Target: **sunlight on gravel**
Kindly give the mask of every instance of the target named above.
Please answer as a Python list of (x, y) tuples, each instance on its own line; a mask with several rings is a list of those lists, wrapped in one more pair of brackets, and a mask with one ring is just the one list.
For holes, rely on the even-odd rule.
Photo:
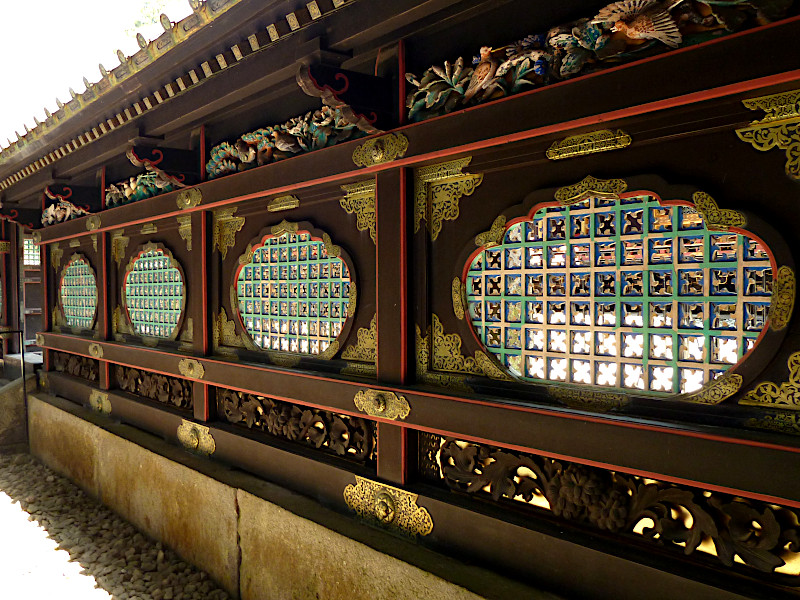
[(48, 537), (46, 531), (35, 523), (28, 520), (28, 514), (5, 493), (0, 492), (0, 529), (4, 543), (0, 545), (0, 577), (8, 597), (27, 598), (60, 598), (64, 600), (100, 600), (112, 598), (105, 590), (95, 588), (96, 582), (94, 578), (82, 573), (82, 567), (76, 562), (70, 562), (70, 556), (66, 551), (57, 549), (57, 543)]
[(224, 600), (230, 597), (205, 574), (183, 561), (170, 549), (152, 540), (66, 479), (56, 474), (27, 454), (0, 455), (0, 541), (0, 599), (116, 600)]

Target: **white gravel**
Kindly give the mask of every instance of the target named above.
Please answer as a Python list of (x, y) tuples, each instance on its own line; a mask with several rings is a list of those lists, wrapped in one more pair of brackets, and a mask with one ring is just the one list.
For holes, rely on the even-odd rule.
[(147, 537), (130, 524), (86, 494), (68, 480), (56, 474), (27, 454), (0, 455), (0, 591), (0, 598), (79, 600), (221, 600), (231, 598), (204, 573), (181, 560), (174, 552)]

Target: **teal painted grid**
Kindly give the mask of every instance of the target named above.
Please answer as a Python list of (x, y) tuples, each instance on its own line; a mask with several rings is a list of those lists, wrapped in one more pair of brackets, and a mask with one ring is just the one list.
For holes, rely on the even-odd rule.
[(59, 292), (64, 315), (67, 325), (72, 327), (89, 329), (93, 326), (97, 307), (97, 284), (95, 276), (91, 267), (85, 259), (78, 257), (73, 257), (65, 268), (62, 278)]
[(182, 312), (185, 287), (180, 270), (170, 264), (170, 258), (161, 248), (144, 251), (134, 262), (125, 279), (126, 308), (136, 334), (160, 338), (171, 338), (175, 332)]
[(266, 237), (254, 250), (252, 261), (240, 268), (236, 284), (238, 307), (245, 329), (259, 348), (302, 354), (321, 354), (338, 337), (348, 314), (351, 279), (348, 267), (341, 258), (328, 256), (323, 242), (306, 232), (298, 232)]
[[(534, 381), (551, 380), (600, 384), (600, 369), (617, 369), (617, 380), (607, 386), (618, 389), (638, 389), (667, 396), (694, 389), (700, 384), (683, 385), (680, 378), (693, 372), (705, 382), (729, 368), (732, 363), (719, 353), (718, 343), (736, 343), (735, 362), (742, 357), (758, 336), (764, 321), (745, 327), (745, 308), (758, 308), (764, 318), (770, 302), (771, 269), (764, 251), (753, 254), (754, 242), (740, 235), (705, 230), (700, 215), (690, 207), (663, 206), (647, 195), (617, 202), (594, 199), (571, 207), (542, 209), (531, 220), (508, 228), (503, 244), (478, 255), (467, 275), (467, 301), (472, 323), (478, 335), (503, 364), (522, 378)], [(703, 288), (697, 296), (682, 293), (680, 271), (701, 271)], [(714, 328), (712, 305), (732, 307), (734, 327), (731, 331)], [(678, 310), (680, 303), (702, 305), (703, 312), (700, 327), (689, 327)], [(681, 346), (681, 339), (703, 337), (703, 361), (691, 361)], [(571, 296), (572, 274), (590, 273), (591, 296)], [(622, 295), (625, 272), (641, 272), (642, 283), (640, 296)], [(641, 242), (643, 265), (623, 264), (624, 242)], [(700, 242), (698, 262), (680, 262), (681, 241), (696, 239)], [(588, 302), (592, 307), (590, 324), (574, 324), (571, 302)], [(641, 325), (625, 325), (623, 310), (624, 303), (642, 303)], [(526, 324), (526, 302), (542, 302), (545, 324)], [(641, 233), (623, 233), (624, 215), (629, 211), (642, 211)], [(716, 272), (723, 276), (729, 271), (735, 273), (737, 287), (732, 295), (720, 295)], [(623, 357), (623, 343), (631, 335), (641, 335), (643, 346), (641, 356)], [(660, 264), (652, 264), (654, 241), (665, 240), (672, 244), (668, 260)], [(650, 282), (653, 273), (670, 277), (672, 293), (658, 296)], [(541, 273), (544, 285), (541, 296), (526, 294), (525, 276)], [(617, 351), (608, 357), (598, 353), (598, 335), (612, 333)], [(572, 266), (573, 248), (589, 244), (589, 266)], [(660, 327), (655, 325), (651, 303), (669, 303), (668, 319)], [(598, 265), (600, 243), (612, 243), (615, 250), (613, 265)], [(590, 333), (592, 346), (585, 355), (574, 351), (573, 335)], [(613, 304), (613, 325), (603, 326), (598, 321), (598, 303)], [(599, 295), (598, 276), (615, 274), (614, 294)], [(725, 241), (733, 241), (731, 261), (715, 260), (712, 251)], [(525, 258), (530, 248), (540, 249), (543, 256), (542, 269), (527, 268)], [(526, 348), (527, 328), (545, 337), (543, 349)], [(760, 293), (748, 293), (749, 273), (765, 272)], [(541, 223), (544, 239), (527, 243), (514, 238), (525, 238), (533, 223)], [(505, 262), (509, 249), (523, 252), (522, 269), (513, 269)], [(566, 289), (564, 295), (554, 295), (547, 276), (564, 276)], [(573, 227), (573, 217), (590, 217), (587, 237), (574, 237), (580, 229)], [(518, 273), (523, 277), (521, 295), (513, 294), (505, 278)], [(522, 302), (520, 323), (508, 319), (508, 302)], [(501, 292), (496, 295), (488, 294), (488, 277), (501, 276)], [(565, 266), (552, 266), (549, 259), (553, 251), (559, 252), (565, 246)], [(500, 302), (501, 319), (494, 322), (488, 319), (490, 302)], [(673, 370), (663, 389), (654, 376), (656, 369)], [(643, 377), (625, 386), (625, 371), (641, 368)], [(563, 238), (554, 239), (553, 218), (564, 218)], [(576, 376), (581, 360), (591, 363), (588, 381)], [(501, 252), (501, 269), (490, 269), (489, 254)], [(564, 311), (556, 314), (548, 310), (548, 302), (565, 302)], [(601, 231), (604, 217), (613, 217), (613, 230)], [(548, 344), (557, 335), (566, 339), (566, 348)], [(521, 349), (507, 342), (516, 340), (515, 328), (520, 328)], [(540, 362), (545, 366), (544, 373), (530, 370)], [(472, 284), (476, 276), (483, 282), (479, 291)], [(553, 364), (563, 366), (562, 372), (550, 371)], [(661, 346), (658, 336), (662, 336), (669, 346)]]

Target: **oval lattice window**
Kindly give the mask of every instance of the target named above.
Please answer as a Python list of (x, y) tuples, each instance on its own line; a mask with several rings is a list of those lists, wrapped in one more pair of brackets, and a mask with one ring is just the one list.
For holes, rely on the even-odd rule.
[(96, 277), (92, 268), (86, 258), (78, 254), (74, 254), (67, 264), (62, 273), (59, 289), (59, 297), (63, 314), (67, 325), (74, 328), (89, 329), (93, 327), (96, 314), (98, 297)]
[(123, 290), (123, 303), (134, 332), (138, 335), (159, 338), (173, 339), (177, 336), (185, 305), (185, 287), (182, 269), (169, 251), (158, 245), (150, 243), (144, 246), (134, 255), (129, 264), (125, 276)]
[(241, 265), (235, 275), (235, 292), (239, 315), (244, 328), (257, 348), (262, 349), (331, 358), (338, 348), (337, 338), (345, 333), (355, 307), (355, 284), (350, 264), (339, 247), (333, 245), (327, 235), (318, 236), (293, 224), (275, 228), (251, 246), (252, 252), (246, 263)]
[(507, 224), (501, 244), (477, 250), (465, 267), (464, 280), (469, 319), (477, 338), (511, 374), (524, 380), (575, 383), (662, 395), (694, 392), (742, 360), (754, 346), (767, 321), (773, 284), (773, 262), (765, 246), (750, 234), (725, 230), (709, 231), (702, 214), (687, 202), (662, 202), (650, 195), (632, 195), (618, 199), (590, 198), (574, 205), (542, 208), (527, 217)]

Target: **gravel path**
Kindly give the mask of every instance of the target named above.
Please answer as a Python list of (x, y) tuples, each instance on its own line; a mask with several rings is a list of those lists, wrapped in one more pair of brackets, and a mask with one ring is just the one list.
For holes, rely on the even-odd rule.
[(230, 598), (207, 575), (181, 560), (174, 552), (147, 537), (130, 524), (86, 494), (68, 480), (56, 474), (26, 453), (0, 456), (0, 598), (58, 598), (62, 600), (221, 600)]

